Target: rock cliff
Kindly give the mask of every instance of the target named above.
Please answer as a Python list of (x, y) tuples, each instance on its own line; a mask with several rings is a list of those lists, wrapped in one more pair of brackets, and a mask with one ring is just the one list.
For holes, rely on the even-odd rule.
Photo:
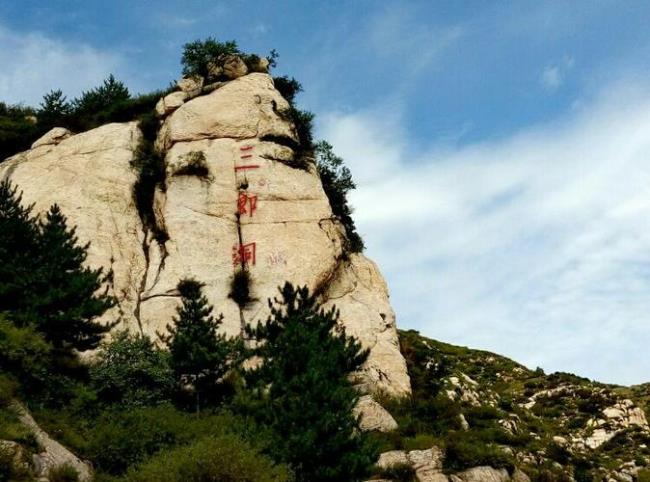
[[(371, 350), (359, 382), (369, 390), (401, 396), (410, 392), (409, 376), (398, 345), (395, 316), (389, 302), (387, 287), (376, 265), (361, 254), (344, 253), (346, 231), (333, 214), (313, 161), (296, 163), (297, 130), (286, 114), (290, 106), (275, 88), (270, 75), (258, 72), (207, 87), (188, 79), (178, 84), (181, 89), (159, 101), (160, 126), (155, 144), (164, 156), (164, 180), (155, 190), (152, 207), (159, 237), (143, 221), (133, 197), (137, 174), (131, 165), (143, 136), (137, 122), (110, 124), (76, 135), (58, 127), (34, 143), (31, 149), (0, 163), (0, 179), (8, 178), (23, 191), (23, 199), (41, 213), (57, 202), (74, 226), (81, 242), (90, 242), (88, 264), (113, 271), (109, 288), (119, 304), (106, 315), (107, 321), (120, 319), (119, 328), (139, 331), (154, 336), (170, 321), (180, 300), (175, 286), (183, 277), (192, 277), (206, 284), (205, 293), (217, 313), (224, 314), (223, 330), (231, 336), (242, 335), (244, 325), (264, 320), (268, 314), (267, 299), (276, 295), (278, 286), (286, 281), (310, 287), (328, 305), (337, 305), (345, 328)], [(242, 308), (229, 297), (231, 281), (237, 269), (249, 270), (253, 300)]]

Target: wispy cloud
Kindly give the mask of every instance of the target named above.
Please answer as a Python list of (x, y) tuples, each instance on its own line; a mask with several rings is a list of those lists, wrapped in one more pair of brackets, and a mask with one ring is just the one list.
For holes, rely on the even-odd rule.
[(123, 60), (118, 54), (94, 48), (88, 45), (65, 42), (36, 32), (26, 33), (17, 33), (0, 25), (0, 66), (0, 100), (11, 103), (24, 103), (36, 106), (42, 98), (43, 94), (53, 89), (61, 88), (68, 96), (74, 96), (84, 90), (99, 84), (109, 73), (118, 73), (124, 66)]
[(560, 87), (563, 83), (568, 72), (574, 65), (574, 59), (570, 57), (565, 57), (561, 61), (546, 66), (541, 73), (540, 80), (541, 84), (548, 90), (553, 91)]
[(414, 155), (401, 135), (393, 137), (391, 127), (383, 124), (373, 112), (326, 116), (320, 131), (346, 156), (354, 175), (358, 173), (359, 187), (352, 197), (357, 219), (369, 247), (369, 255), (377, 259), (388, 277), (401, 326), (413, 326), (437, 338), (505, 353), (533, 367), (571, 371), (610, 382), (629, 383), (645, 381), (650, 370), (650, 357), (628, 365), (624, 360), (644, 351), (650, 340), (650, 183), (650, 92), (622, 83), (604, 90), (610, 93), (589, 102), (556, 122), (542, 125), (499, 141), (448, 150), (433, 149)]

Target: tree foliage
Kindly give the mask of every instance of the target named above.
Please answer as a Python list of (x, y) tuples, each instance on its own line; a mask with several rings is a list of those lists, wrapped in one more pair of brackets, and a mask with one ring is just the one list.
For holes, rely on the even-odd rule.
[(78, 115), (83, 113), (99, 112), (108, 108), (112, 105), (119, 102), (128, 100), (131, 97), (128, 89), (123, 82), (116, 79), (112, 73), (103, 82), (101, 86), (92, 89), (88, 91), (83, 92), (79, 98), (74, 99), (73, 104), (74, 111)]
[(206, 39), (191, 42), (184, 44), (181, 62), (183, 68), (182, 72), (184, 76), (199, 75), (206, 77), (208, 76), (208, 65), (223, 55), (235, 55), (241, 53), (237, 45), (236, 41), (232, 40), (231, 41), (221, 42), (212, 37)]
[(358, 399), (358, 394), (349, 381), (349, 376), (363, 364), (368, 354), (354, 338), (348, 336), (338, 323), (338, 313), (333, 309), (324, 311), (306, 288), (295, 288), (287, 282), (280, 291), (281, 297), (271, 304), (271, 314), (266, 322), (248, 330), (256, 346), (251, 353), (261, 359), (261, 364), (245, 374), (247, 385), (251, 391), (252, 403), (260, 421), (272, 429), (275, 438), (271, 449), (276, 458), (289, 464), (295, 472), (298, 481), (348, 481), (363, 480), (374, 460), (374, 451), (365, 435), (359, 431), (358, 421), (351, 412)]
[(84, 266), (87, 255), (88, 244), (80, 246), (74, 228), (68, 228), (66, 219), (57, 205), (52, 206), (42, 222), (31, 216), (31, 207), (22, 207), (21, 196), (8, 180), (0, 184), (0, 307), (0, 311), (9, 312), (13, 321), (19, 326), (33, 326), (58, 352), (71, 353), (75, 350), (82, 351), (97, 347), (103, 335), (110, 327), (97, 322), (97, 318), (114, 305), (115, 300), (100, 288), (110, 275), (104, 276), (101, 269), (93, 270)]
[(303, 90), (301, 83), (291, 76), (291, 78), (285, 75), (286, 76), (279, 76), (273, 78), (275, 88), (279, 91), (282, 96), (291, 104), (293, 104), (295, 100), (296, 95)]
[(237, 347), (236, 341), (227, 339), (226, 335), (218, 333), (218, 327), (222, 323), (223, 315), (215, 319), (212, 315), (212, 309), (202, 291), (202, 284), (192, 279), (184, 279), (177, 286), (183, 303), (177, 309), (177, 315), (173, 319), (173, 323), (167, 325), (168, 335), (159, 335), (170, 351), (171, 365), (179, 385), (191, 384), (195, 392), (197, 412), (200, 408), (200, 402), (209, 392), (213, 397), (218, 391), (218, 386), (234, 361)]
[(327, 141), (321, 141), (316, 146), (316, 163), (323, 187), (330, 203), (333, 213), (340, 219), (346, 230), (348, 241), (347, 249), (351, 252), (361, 252), (364, 248), (364, 243), (357, 231), (352, 215), (352, 209), (349, 205), (347, 196), (350, 191), (356, 188), (349, 169), (344, 164), (343, 159), (335, 155), (333, 148)]
[(156, 347), (148, 336), (139, 334), (131, 334), (125, 330), (116, 334), (111, 342), (103, 345), (100, 349), (96, 363), (91, 366), (90, 375), (99, 400), (103, 403), (116, 403), (122, 406), (137, 406), (154, 405), (166, 402), (171, 399), (175, 385), (174, 377), (169, 362), (169, 353)]
[(9, 105), (0, 101), (0, 163), (6, 158), (19, 152), (29, 149), (31, 145), (43, 132), (35, 121), (36, 111), (32, 108), (19, 105)]
[(62, 90), (53, 90), (43, 96), (43, 100), (40, 105), (40, 109), (37, 114), (39, 125), (43, 130), (48, 130), (57, 126), (62, 126), (68, 122), (65, 121), (72, 112), (72, 105), (67, 99)]

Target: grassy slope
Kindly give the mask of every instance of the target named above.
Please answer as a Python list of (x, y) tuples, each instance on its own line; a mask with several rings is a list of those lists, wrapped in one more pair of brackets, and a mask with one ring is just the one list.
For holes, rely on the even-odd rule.
[[(544, 374), (541, 370), (531, 370), (509, 359), (492, 353), (455, 346), (426, 338), (413, 331), (400, 331), (400, 343), (412, 379), (414, 394), (412, 401), (384, 401), (401, 426), (396, 434), (378, 436), (383, 449), (398, 448), (424, 448), (434, 443), (445, 447), (447, 453), (446, 468), (451, 471), (475, 465), (489, 465), (510, 468), (516, 465), (522, 468), (535, 480), (561, 480), (571, 474), (576, 480), (599, 480), (603, 474), (617, 470), (625, 463), (635, 462), (638, 467), (650, 464), (650, 432), (635, 427), (619, 430), (616, 436), (596, 449), (581, 449), (572, 444), (573, 439), (589, 437), (593, 432), (592, 421), (603, 419), (602, 410), (626, 398), (648, 411), (650, 399), (650, 384), (633, 387), (624, 387), (602, 384), (567, 373)], [(609, 430), (616, 430), (609, 423), (603, 426)]]

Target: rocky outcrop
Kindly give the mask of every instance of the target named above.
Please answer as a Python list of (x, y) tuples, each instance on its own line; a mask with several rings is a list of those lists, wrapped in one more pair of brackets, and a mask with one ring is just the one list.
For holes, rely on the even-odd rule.
[[(277, 287), (287, 281), (307, 287), (340, 310), (342, 324), (371, 352), (358, 384), (367, 391), (381, 390), (399, 396), (411, 392), (405, 362), (399, 351), (394, 314), (389, 304), (387, 287), (375, 264), (360, 254), (344, 255), (345, 230), (333, 215), (314, 165), (307, 163), (297, 168), (291, 146), (298, 141), (295, 127), (285, 114), (290, 105), (274, 87), (272, 78), (264, 72), (238, 76), (239, 63), (232, 59), (221, 66), (231, 68), (235, 80), (220, 83), (209, 94), (194, 96), (205, 89), (202, 78), (187, 78), (179, 82), (180, 91), (169, 94), (160, 100), (157, 111), (162, 123), (156, 144), (165, 157), (165, 181), (155, 192), (153, 209), (156, 224), (169, 238), (155, 243), (149, 228), (143, 226), (132, 196), (137, 173), (129, 166), (141, 136), (136, 123), (112, 124), (66, 138), (62, 131), (50, 132), (38, 146), (0, 164), (0, 178), (10, 178), (24, 193), (24, 200), (41, 213), (56, 201), (76, 228), (81, 243), (90, 242), (88, 262), (93, 267), (102, 266), (113, 271), (110, 290), (120, 302), (106, 317), (121, 320), (120, 328), (128, 327), (155, 336), (157, 331), (165, 331), (179, 301), (176, 285), (181, 278), (192, 277), (205, 283), (205, 293), (217, 314), (224, 314), (223, 332), (233, 336), (242, 334), (244, 325), (263, 321), (269, 314), (267, 299), (277, 295)], [(252, 280), (252, 301), (241, 307), (229, 297), (231, 279), (238, 269), (248, 269)]]
[[(142, 247), (144, 236), (140, 219), (133, 200), (132, 189), (137, 176), (129, 164), (141, 135), (136, 123), (109, 124), (87, 132), (62, 139), (57, 143), (41, 143), (35, 148), (17, 155), (0, 164), (0, 179), (9, 178), (23, 193), (24, 204), (33, 204), (36, 212), (43, 212), (56, 202), (68, 217), (70, 224), (76, 225), (80, 243), (90, 243), (87, 262), (91, 267), (101, 267), (114, 273), (108, 290), (120, 301), (118, 305), (106, 314), (106, 320), (122, 319), (122, 327), (137, 328), (137, 318), (134, 314), (138, 304), (140, 283), (146, 268), (146, 262)], [(61, 138), (59, 129), (44, 135), (45, 139)]]
[(364, 395), (359, 400), (353, 411), (354, 415), (360, 417), (360, 421), (359, 425), (362, 431), (367, 431), (388, 432), (398, 429), (397, 423), (390, 413), (378, 403), (369, 395)]
[(92, 471), (90, 465), (79, 458), (62, 445), (53, 439), (44, 431), (40, 427), (35, 421), (27, 409), (17, 402), (13, 402), (12, 409), (16, 412), (21, 423), (28, 427), (33, 435), (39, 448), (39, 452), (33, 456), (32, 465), (36, 476), (47, 480), (49, 473), (54, 469), (66, 465), (74, 469), (77, 473), (79, 482), (91, 481), (92, 477)]
[(517, 469), (511, 474), (506, 469), (498, 469), (488, 466), (473, 467), (469, 469), (451, 474), (443, 472), (444, 455), (442, 450), (435, 446), (429, 449), (408, 451), (400, 450), (389, 451), (381, 454), (376, 465), (379, 470), (386, 470), (396, 466), (406, 466), (411, 467), (418, 482), (530, 482), (529, 476)]
[(596, 449), (626, 429), (633, 427), (638, 427), (641, 431), (650, 432), (650, 428), (643, 410), (628, 399), (623, 399), (613, 405), (602, 410), (600, 417), (590, 419), (587, 423), (587, 428), (586, 433), (582, 436), (573, 436), (572, 441), (573, 445), (579, 449), (589, 448), (590, 449)]

